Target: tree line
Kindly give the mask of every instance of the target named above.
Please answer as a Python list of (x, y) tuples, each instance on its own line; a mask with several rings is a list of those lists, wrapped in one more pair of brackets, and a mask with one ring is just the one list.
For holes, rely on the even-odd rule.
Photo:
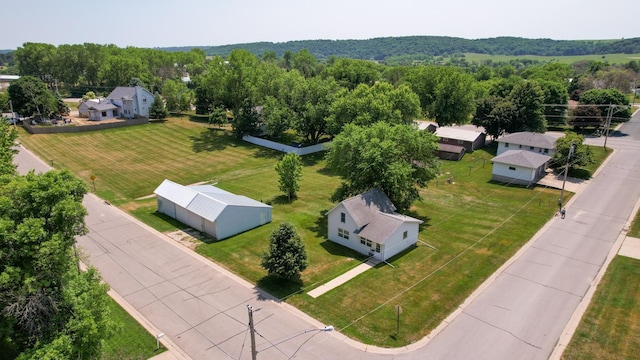
[[(386, 37), (361, 40), (311, 40), (291, 41), (278, 43), (268, 42), (262, 42), (215, 46), (207, 48), (201, 47), (209, 56), (228, 56), (234, 49), (246, 49), (258, 56), (266, 52), (274, 52), (279, 56), (283, 56), (285, 52), (297, 52), (303, 49), (307, 49), (316, 57), (320, 59), (326, 59), (332, 56), (382, 61), (392, 56), (409, 55), (416, 55), (439, 56), (458, 53), (473, 53), (499, 55), (520, 55), (565, 56), (623, 53), (627, 54), (640, 53), (640, 38), (612, 40), (569, 40), (531, 39), (516, 37), (501, 37), (481, 39), (469, 39), (441, 36), (408, 36), (404, 37)], [(162, 48), (169, 51), (182, 51), (191, 47)]]

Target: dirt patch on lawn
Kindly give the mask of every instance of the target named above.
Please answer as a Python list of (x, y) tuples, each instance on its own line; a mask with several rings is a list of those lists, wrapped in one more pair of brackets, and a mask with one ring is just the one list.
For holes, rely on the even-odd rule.
[(193, 250), (200, 244), (214, 241), (202, 233), (198, 231), (191, 229), (184, 229), (168, 233), (166, 235), (173, 239), (173, 240), (190, 249)]

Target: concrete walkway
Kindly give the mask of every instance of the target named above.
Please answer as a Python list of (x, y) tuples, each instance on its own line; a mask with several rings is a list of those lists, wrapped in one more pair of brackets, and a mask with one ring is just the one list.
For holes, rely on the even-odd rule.
[(626, 237), (621, 247), (618, 252), (618, 255), (629, 257), (637, 259), (640, 259), (640, 239), (632, 237)]
[(315, 298), (345, 283), (360, 274), (376, 266), (379, 262), (378, 259), (370, 258), (365, 262), (351, 270), (316, 288), (309, 292), (308, 291), (308, 295)]

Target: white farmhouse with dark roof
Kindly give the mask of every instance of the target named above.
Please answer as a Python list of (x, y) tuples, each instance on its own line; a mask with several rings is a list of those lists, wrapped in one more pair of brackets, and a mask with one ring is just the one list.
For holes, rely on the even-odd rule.
[(498, 143), (497, 156), (508, 150), (522, 150), (534, 152), (554, 157), (556, 137), (549, 135), (539, 133), (527, 132), (519, 132), (503, 136), (497, 140)]
[(371, 256), (379, 260), (384, 261), (413, 245), (416, 244), (420, 225), (423, 221), (397, 213), (394, 205), (383, 191), (377, 188), (364, 193), (342, 201), (327, 213), (328, 221), (328, 239), (365, 255)]
[(133, 118), (137, 116), (145, 117), (149, 118), (149, 110), (154, 100), (153, 94), (140, 86), (133, 87), (116, 87), (106, 98), (113, 104), (117, 106), (121, 109), (121, 116), (125, 118)]
[(247, 197), (231, 193), (210, 185), (184, 186), (165, 179), (154, 192), (157, 199), (158, 212), (163, 213), (194, 229), (207, 234), (218, 240), (221, 240), (240, 233), (265, 224), (271, 222), (272, 218), (271, 213), (272, 207)]

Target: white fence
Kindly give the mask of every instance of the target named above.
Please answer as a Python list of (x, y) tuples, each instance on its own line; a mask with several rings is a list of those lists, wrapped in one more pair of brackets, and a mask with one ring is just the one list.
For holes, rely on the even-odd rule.
[(256, 137), (246, 135), (241, 138), (245, 141), (261, 146), (280, 151), (287, 153), (295, 153), (299, 155), (305, 155), (322, 151), (328, 150), (331, 145), (331, 142), (322, 143), (310, 146), (303, 147), (299, 147), (291, 146)]

